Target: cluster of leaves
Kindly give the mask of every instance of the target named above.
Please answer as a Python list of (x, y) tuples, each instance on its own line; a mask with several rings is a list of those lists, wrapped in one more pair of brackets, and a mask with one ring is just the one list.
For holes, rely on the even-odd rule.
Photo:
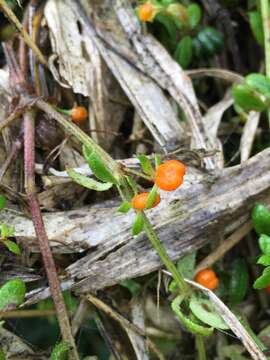
[[(141, 167), (145, 176), (149, 178), (149, 180), (154, 179), (155, 170), (159, 166), (161, 163), (160, 155), (156, 154), (155, 157), (155, 169), (153, 167), (151, 162), (146, 155), (141, 154), (141, 155), (136, 156), (140, 162)], [(141, 211), (137, 211), (136, 217), (132, 229), (132, 235), (138, 235), (143, 229), (144, 223), (144, 219), (143, 215)], [(148, 197), (146, 204), (146, 209), (151, 208), (156, 198), (157, 194), (157, 187), (154, 185), (151, 190)], [(117, 210), (122, 213), (127, 213), (131, 208), (131, 203), (127, 201), (124, 201)], [(135, 194), (137, 194), (137, 185), (133, 182), (131, 178), (128, 177), (127, 179), (131, 186)]]
[(106, 166), (99, 155), (85, 146), (83, 146), (83, 152), (84, 156), (87, 161), (90, 168), (95, 176), (100, 182), (93, 179), (80, 174), (73, 170), (72, 169), (68, 170), (68, 174), (74, 181), (80, 185), (85, 187), (91, 190), (98, 191), (106, 191), (110, 189), (114, 185), (118, 185), (118, 181), (111, 172)]
[[(80, 174), (71, 169), (67, 171), (69, 176), (77, 183), (91, 190), (98, 191), (104, 191), (108, 190), (114, 185), (119, 188), (119, 182), (97, 153), (84, 146), (83, 151), (84, 156), (87, 161), (90, 168), (95, 176), (99, 181)], [(143, 171), (143, 175), (151, 180), (153, 178), (155, 171), (149, 159), (144, 155), (139, 155), (138, 157)], [(132, 228), (132, 235), (138, 235), (143, 229), (144, 223), (144, 219), (141, 211), (138, 211)], [(146, 208), (151, 208), (151, 207), (155, 200), (157, 195), (157, 187), (153, 186), (148, 198)], [(120, 213), (126, 213), (132, 208), (130, 201), (123, 201), (118, 210)], [(134, 194), (137, 194), (137, 186), (130, 176), (124, 176)], [(155, 159), (155, 168), (161, 163), (160, 156), (156, 154)]]
[(216, 54), (220, 52), (224, 45), (224, 40), (221, 34), (213, 27), (200, 25), (202, 14), (201, 7), (196, 3), (192, 3), (187, 6), (180, 4), (174, 0), (162, 0), (160, 1), (152, 1), (153, 4), (157, 6), (159, 10), (154, 19), (156, 26), (161, 25), (161, 30), (159, 33), (159, 39), (171, 52), (176, 60), (183, 68), (187, 68), (194, 61), (207, 61)]
[(261, 204), (257, 204), (254, 208), (252, 214), (252, 218), (255, 230), (259, 236), (259, 246), (262, 253), (258, 258), (257, 263), (265, 267), (261, 276), (257, 279), (253, 285), (255, 289), (261, 289), (267, 287), (270, 283), (270, 213), (266, 207)]

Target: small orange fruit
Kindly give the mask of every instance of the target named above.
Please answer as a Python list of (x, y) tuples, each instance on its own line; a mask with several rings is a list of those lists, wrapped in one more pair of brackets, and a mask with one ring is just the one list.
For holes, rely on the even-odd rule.
[(145, 22), (149, 22), (153, 21), (153, 20), (155, 16), (155, 10), (154, 6), (150, 3), (146, 3), (138, 7), (138, 14), (140, 21)]
[(268, 294), (270, 295), (270, 283), (265, 289)]
[(211, 290), (213, 290), (217, 288), (219, 281), (218, 277), (217, 277), (215, 272), (211, 269), (203, 269), (197, 273), (195, 277), (195, 281), (205, 287)]
[[(145, 193), (141, 193), (134, 196), (131, 202), (131, 204), (133, 208), (138, 210), (142, 210), (146, 209), (146, 205), (149, 194), (149, 192), (143, 192)], [(157, 194), (154, 204), (153, 203), (152, 208), (156, 206), (160, 203), (161, 199), (159, 194)]]
[(177, 160), (170, 160), (158, 166), (156, 170), (155, 183), (160, 189), (167, 191), (171, 191), (175, 190), (183, 183), (183, 179), (186, 171), (186, 167), (184, 164)]
[(77, 122), (78, 123), (83, 122), (87, 119), (88, 115), (88, 113), (85, 107), (81, 106), (76, 106), (78, 107), (74, 107), (71, 111), (71, 118), (73, 122)]

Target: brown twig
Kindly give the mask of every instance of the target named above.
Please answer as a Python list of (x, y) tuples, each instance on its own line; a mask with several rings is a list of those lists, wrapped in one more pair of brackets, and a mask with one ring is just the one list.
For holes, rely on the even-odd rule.
[(27, 318), (40, 317), (44, 317), (55, 316), (57, 311), (53, 310), (15, 310), (13, 311), (1, 311), (0, 314), (0, 319), (4, 319), (21, 318)]

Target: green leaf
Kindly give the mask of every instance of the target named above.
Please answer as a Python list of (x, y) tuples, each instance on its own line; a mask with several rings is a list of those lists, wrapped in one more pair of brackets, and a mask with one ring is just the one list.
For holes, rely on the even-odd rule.
[(164, 28), (161, 32), (161, 39), (160, 39), (162, 43), (170, 48), (174, 48), (177, 41), (177, 33), (178, 31), (176, 26), (175, 23), (172, 18), (165, 15), (161, 15), (160, 13), (156, 15), (155, 20), (156, 21), (162, 24)]
[(0, 225), (1, 237), (3, 239), (5, 239), (9, 237), (13, 237), (15, 232), (15, 227), (13, 226), (8, 227), (5, 223)]
[(142, 154), (138, 155), (137, 156), (137, 157), (139, 160), (142, 168), (145, 174), (152, 176), (154, 176), (154, 169), (151, 163), (151, 162), (146, 155)]
[(177, 3), (172, 3), (167, 7), (166, 12), (172, 16), (170, 17), (173, 17), (174, 22), (179, 29), (188, 26), (188, 17), (187, 8), (181, 4)]
[(126, 279), (128, 280), (124, 280), (120, 283), (121, 285), (122, 286), (128, 289), (132, 295), (133, 296), (137, 296), (139, 294), (142, 287), (139, 283), (134, 280), (130, 279)]
[(257, 261), (257, 264), (260, 264), (264, 266), (270, 266), (270, 255), (261, 255)]
[(245, 260), (241, 258), (239, 258), (234, 261), (231, 274), (229, 286), (229, 299), (230, 303), (234, 305), (240, 303), (244, 298), (246, 294), (248, 286), (248, 271)]
[(154, 185), (151, 190), (147, 198), (146, 205), (146, 209), (148, 209), (152, 207), (157, 197), (158, 189), (156, 185)]
[(270, 255), (270, 237), (266, 235), (262, 234), (259, 239), (259, 245), (262, 252), (266, 255)]
[(222, 35), (219, 31), (212, 27), (204, 27), (203, 32), (200, 32), (204, 34), (205, 34), (208, 39), (214, 47), (215, 51), (215, 53), (217, 53), (221, 51), (224, 45), (224, 39)]
[(110, 182), (102, 183), (95, 180), (82, 175), (71, 169), (70, 168), (67, 172), (68, 174), (73, 180), (75, 182), (82, 186), (83, 186), (91, 190), (100, 191), (106, 191), (112, 187), (114, 185)]
[(259, 203), (258, 202), (253, 209), (252, 214), (252, 219), (255, 230), (259, 235), (264, 234), (270, 236), (270, 213), (267, 208), (263, 205)]
[(259, 45), (264, 46), (264, 35), (262, 19), (260, 12), (256, 11), (253, 11), (248, 13), (249, 17), (250, 26), (253, 34)]
[(118, 183), (116, 179), (108, 168), (107, 168), (102, 160), (97, 153), (96, 153), (85, 146), (83, 146), (83, 152), (84, 156), (88, 162), (89, 166), (93, 172), (96, 177), (100, 180), (104, 182), (108, 182), (117, 185)]
[(200, 320), (204, 323), (211, 326), (211, 327), (224, 330), (229, 329), (228, 325), (226, 324), (222, 318), (216, 311), (212, 303), (208, 300), (200, 297), (200, 298), (195, 295), (192, 295), (189, 305), (190, 308), (193, 314)]
[(189, 279), (193, 279), (194, 272), (196, 260), (196, 252), (193, 252), (181, 258), (177, 263), (177, 268), (179, 271), (184, 277), (185, 278)]
[(20, 305), (24, 300), (26, 289), (25, 285), (23, 281), (19, 279), (15, 279), (9, 281), (3, 285), (0, 289), (0, 311), (4, 310), (7, 306), (11, 304), (14, 305)]
[(9, 240), (5, 240), (4, 242), (3, 240), (4, 245), (9, 249), (9, 251), (17, 255), (20, 255), (21, 253), (21, 251), (18, 245), (14, 242)]
[(178, 292), (179, 292), (179, 288), (175, 280), (172, 280), (169, 285), (169, 291), (173, 293)]
[(186, 36), (181, 39), (176, 48), (174, 55), (175, 60), (181, 65), (184, 69), (187, 68), (190, 63), (192, 59), (193, 45), (191, 37), (187, 36)]
[(264, 110), (268, 107), (267, 106), (258, 93), (248, 86), (246, 85), (238, 84), (240, 85), (234, 85), (232, 89), (232, 94), (236, 105), (240, 106), (244, 111), (248, 112), (254, 110), (252, 111), (257, 111), (259, 112)]
[(205, 57), (213, 56), (214, 55), (222, 50), (224, 44), (224, 40), (222, 35), (215, 29), (211, 27), (205, 27), (197, 34), (196, 39), (200, 42), (201, 48), (200, 53)]
[(257, 289), (261, 289), (267, 287), (270, 283), (270, 266), (265, 268), (261, 276), (257, 279), (256, 280), (253, 285), (253, 288)]
[(188, 318), (182, 313), (181, 308), (181, 304), (183, 300), (183, 296), (178, 296), (172, 301), (171, 305), (172, 309), (175, 313), (182, 324), (183, 325), (192, 333), (197, 335), (208, 336), (212, 334), (214, 329), (212, 328), (214, 327), (205, 327), (194, 322)]
[(245, 78), (246, 82), (247, 85), (253, 88), (262, 94), (267, 97), (270, 97), (270, 79), (267, 77), (261, 74), (253, 73), (255, 74), (250, 74)]
[(194, 29), (199, 23), (201, 19), (201, 9), (199, 5), (194, 3), (194, 4), (189, 5), (187, 9), (189, 20), (189, 24), (191, 29)]
[(138, 212), (135, 219), (132, 229), (132, 233), (134, 236), (139, 234), (143, 229), (144, 223), (143, 217), (141, 212)]
[(0, 195), (0, 210), (4, 209), (6, 206), (7, 201), (5, 197), (6, 196)]
[(126, 201), (125, 201), (118, 207), (117, 211), (121, 213), (126, 213), (131, 209), (131, 205), (130, 202)]
[(66, 341), (63, 341), (55, 346), (51, 355), (50, 359), (53, 360), (66, 360), (67, 358), (68, 352), (71, 348), (70, 344)]

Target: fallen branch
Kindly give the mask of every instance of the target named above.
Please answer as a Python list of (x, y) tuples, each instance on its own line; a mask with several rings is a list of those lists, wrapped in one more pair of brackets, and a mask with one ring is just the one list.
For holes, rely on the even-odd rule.
[[(220, 176), (214, 178), (209, 175), (189, 171), (183, 187), (171, 194), (162, 194), (164, 199), (158, 207), (148, 211), (149, 216), (172, 260), (176, 260), (185, 254), (201, 247), (208, 242), (215, 240), (220, 236), (228, 236), (250, 217), (249, 212), (257, 201), (270, 202), (270, 150), (268, 149), (255, 156), (242, 165), (222, 170)], [(68, 281), (63, 282), (64, 288), (74, 288), (79, 292), (94, 291), (116, 284), (125, 279), (141, 276), (156, 270), (161, 267), (161, 261), (149, 244), (144, 234), (134, 238), (130, 231), (134, 214), (124, 215), (116, 213), (117, 201), (110, 201), (96, 206), (88, 207), (77, 210), (44, 214), (44, 220), (52, 247), (55, 251), (64, 252), (91, 250), (87, 255), (72, 264), (66, 269)], [(1, 220), (12, 222), (16, 228), (16, 236), (27, 243), (29, 247), (34, 245), (35, 235), (29, 219), (12, 215), (7, 210), (0, 214)], [(48, 291), (32, 298), (31, 302), (39, 301), (43, 297), (50, 296)]]

